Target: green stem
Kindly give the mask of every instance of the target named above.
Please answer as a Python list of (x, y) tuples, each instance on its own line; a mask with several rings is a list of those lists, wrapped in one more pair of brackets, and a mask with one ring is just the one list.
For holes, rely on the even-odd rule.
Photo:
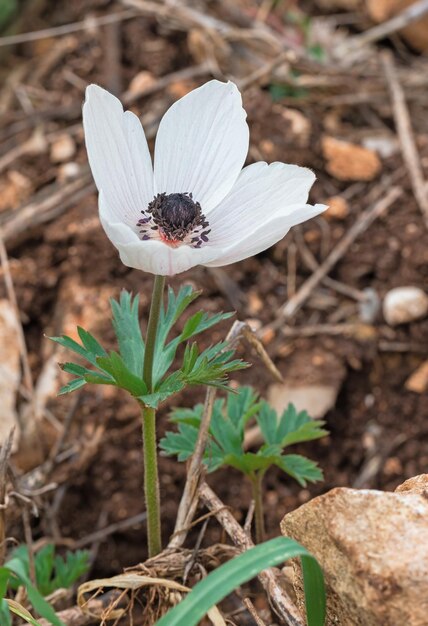
[(156, 423), (156, 413), (155, 409), (149, 407), (143, 406), (142, 411), (143, 450), (144, 462), (144, 487), (147, 516), (147, 538), (149, 557), (153, 557), (162, 551), (161, 537), (160, 506), (160, 499), (157, 458)]
[(252, 488), (253, 499), (255, 504), (255, 517), (256, 539), (256, 544), (262, 543), (265, 539), (265, 531), (264, 514), (262, 490), (262, 484), (264, 472), (258, 471), (250, 477)]
[(156, 337), (165, 283), (165, 276), (155, 276), (152, 297), (151, 305), (147, 330), (143, 371), (143, 376), (149, 393), (153, 393), (153, 363), (156, 344)]
[[(142, 414), (143, 446), (144, 470), (144, 487), (147, 516), (147, 532), (149, 557), (154, 556), (162, 551), (161, 538), (160, 501), (157, 459), (156, 418), (156, 411), (152, 408), (142, 405)], [(153, 393), (153, 368), (157, 331), (165, 282), (165, 276), (155, 276), (152, 298), (147, 331), (143, 369), (143, 376), (149, 393)]]

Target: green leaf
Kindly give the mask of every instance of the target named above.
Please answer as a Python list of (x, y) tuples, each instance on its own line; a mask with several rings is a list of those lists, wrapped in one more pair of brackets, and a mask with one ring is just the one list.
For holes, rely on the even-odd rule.
[(41, 593), (45, 596), (51, 592), (50, 584), (53, 574), (55, 558), (55, 546), (52, 544), (47, 544), (38, 551), (35, 556), (35, 566), (37, 586)]
[(57, 589), (64, 588), (68, 589), (84, 574), (88, 571), (90, 552), (85, 550), (78, 550), (74, 552), (67, 551), (65, 559), (58, 554), (55, 558), (55, 575), (50, 582), (50, 588), (48, 593), (52, 593)]
[(194, 587), (187, 597), (157, 622), (155, 626), (196, 626), (210, 608), (217, 604), (235, 589), (255, 576), (264, 569), (275, 566), (290, 558), (302, 557), (302, 567), (304, 574), (304, 585), (308, 626), (323, 626), (325, 619), (325, 591), (322, 571), (316, 561), (303, 546), (288, 538), (280, 537), (254, 547), (216, 569)]
[(180, 341), (183, 342), (203, 332), (217, 324), (233, 316), (235, 313), (220, 313), (210, 317), (208, 313), (201, 311), (199, 311), (190, 318), (187, 321), (182, 332), (179, 337)]
[(70, 362), (67, 362), (60, 365), (61, 369), (66, 372), (77, 376), (83, 377), (87, 374), (91, 374), (91, 370), (88, 369), (78, 364)]
[(147, 391), (146, 385), (142, 379), (132, 373), (127, 367), (121, 355), (113, 351), (104, 357), (97, 357), (97, 364), (105, 371), (112, 376), (117, 385), (118, 386), (128, 391), (133, 395), (137, 397), (146, 393)]
[(184, 388), (184, 382), (182, 381), (180, 372), (174, 372), (160, 383), (157, 386), (154, 392), (150, 394), (146, 394), (139, 396), (139, 400), (151, 408), (157, 408), (160, 402), (164, 401), (168, 398)]
[(49, 337), (49, 339), (57, 343), (63, 347), (75, 353), (84, 358), (92, 364), (96, 366), (96, 355), (89, 351), (84, 347), (70, 337), (64, 335), (59, 337)]
[(55, 626), (65, 626), (57, 616), (55, 612), (48, 602), (43, 597), (40, 593), (32, 584), (27, 573), (25, 565), (19, 558), (13, 557), (5, 563), (4, 568), (0, 568), (0, 571), (5, 569), (13, 573), (18, 578), (20, 582), (26, 589), (28, 597), (35, 611), (37, 612)]
[(0, 600), (0, 624), (6, 626), (12, 626), (12, 623), (9, 608), (6, 599), (2, 598)]
[(243, 454), (243, 431), (232, 423), (228, 416), (221, 415), (211, 420), (211, 425), (210, 432), (225, 454), (229, 454), (239, 456)]
[(141, 378), (143, 369), (145, 346), (140, 327), (138, 307), (139, 307), (139, 298), (138, 294), (133, 300), (131, 294), (124, 290), (121, 293), (119, 302), (111, 298), (111, 305), (113, 316), (112, 322), (118, 342), (120, 355), (128, 370), (135, 376)]
[(249, 452), (245, 453), (242, 453), (238, 455), (233, 455), (229, 454), (224, 456), (223, 463), (237, 469), (246, 475), (250, 475), (257, 471), (266, 470), (275, 463), (275, 459), (263, 456), (259, 454)]
[(58, 395), (62, 395), (73, 392), (80, 388), (86, 384), (86, 380), (85, 380), (81, 378), (77, 378), (79, 379), (74, 379), (65, 385), (59, 390)]
[(275, 464), (288, 474), (297, 480), (301, 486), (305, 487), (308, 482), (316, 482), (323, 479), (323, 474), (317, 463), (303, 456), (295, 454), (291, 454), (287, 455), (281, 456)]
[(160, 449), (169, 456), (176, 455), (179, 461), (185, 461), (192, 456), (196, 442), (198, 433), (198, 430), (192, 426), (183, 423), (179, 425), (179, 429), (177, 433), (171, 432), (167, 432), (165, 436), (160, 440), (159, 445)]
[(227, 414), (232, 423), (243, 431), (246, 423), (258, 412), (260, 405), (257, 401), (258, 397), (258, 393), (250, 386), (241, 386), (236, 394), (230, 394), (227, 399)]
[(200, 355), (196, 344), (191, 345), (187, 344), (183, 360), (182, 372), (183, 380), (190, 385), (207, 385), (228, 390), (227, 382), (228, 374), (235, 371), (248, 367), (248, 364), (239, 359), (231, 360), (234, 350), (225, 350), (227, 342), (221, 342), (205, 350)]
[(322, 428), (325, 422), (311, 419), (306, 411), (297, 412), (294, 405), (289, 404), (279, 420), (276, 411), (266, 402), (262, 400), (260, 411), (256, 418), (264, 439), (267, 444), (277, 444), (284, 448), (293, 444), (317, 439), (329, 433)]
[(174, 325), (178, 319), (184, 312), (189, 305), (199, 296), (200, 292), (194, 292), (189, 285), (181, 287), (176, 297), (171, 287), (168, 291), (168, 301), (166, 311), (162, 307), (157, 335), (154, 362), (153, 375), (155, 384), (164, 376), (172, 364), (180, 344), (221, 322), (231, 317), (234, 313), (220, 313), (210, 317), (206, 312), (200, 311), (192, 315), (186, 322), (182, 332), (168, 343), (167, 342), (168, 337)]
[(18, 0), (0, 0), (0, 32), (2, 32), (2, 29), (9, 23), (11, 19), (18, 11)]
[[(196, 426), (183, 420), (179, 425), (177, 433), (169, 432), (160, 441), (159, 445), (161, 450), (169, 456), (176, 455), (179, 461), (185, 461), (192, 456), (197, 441), (199, 422)], [(209, 473), (221, 467), (224, 463), (224, 453), (214, 440), (209, 437), (204, 454), (204, 463)]]
[(200, 292), (195, 292), (190, 285), (184, 285), (180, 289), (176, 297), (172, 288), (168, 287), (168, 298), (166, 310), (162, 306), (159, 320), (154, 357), (153, 376), (155, 384), (159, 381), (172, 364), (180, 340), (178, 337), (170, 343), (166, 349), (165, 346), (168, 336), (176, 322), (186, 309), (200, 294)]
[[(204, 409), (204, 404), (199, 404), (191, 408), (187, 408), (175, 407), (172, 411), (169, 416), (171, 421), (177, 423), (183, 423), (192, 424), (195, 428), (199, 428), (200, 421), (201, 421)], [(215, 400), (214, 407), (220, 402), (222, 403), (222, 401), (218, 399)]]
[[(6, 599), (5, 601), (11, 612), (12, 612), (25, 621), (25, 623), (29, 624), (32, 626), (41, 626), (40, 622), (33, 618), (29, 612), (21, 605), (15, 601), (10, 599)], [(0, 623), (3, 624), (3, 622)], [(0, 614), (1, 616), (1, 611)]]
[(104, 356), (107, 354), (105, 350), (95, 338), (95, 337), (81, 327), (77, 327), (78, 334), (81, 340), (83, 345), (87, 351), (96, 356)]
[(116, 382), (114, 380), (111, 376), (99, 373), (94, 371), (89, 371), (84, 377), (86, 382), (91, 384), (108, 385), (116, 386)]
[(89, 564), (89, 552), (81, 550), (73, 552), (67, 551), (65, 558), (59, 555), (55, 555), (55, 548), (52, 544), (48, 544), (35, 554), (35, 563), (37, 586), (40, 591), (44, 596), (48, 595), (61, 588), (70, 588), (79, 577), (87, 571)]
[(278, 428), (278, 417), (276, 411), (265, 401), (262, 400), (260, 410), (256, 418), (257, 423), (261, 431), (264, 441), (268, 444), (277, 444), (278, 442), (277, 432)]
[(280, 418), (278, 426), (278, 438), (281, 442), (282, 448), (297, 443), (317, 439), (329, 433), (321, 427), (326, 423), (321, 420), (315, 420), (310, 417), (306, 411), (297, 412), (295, 406), (290, 403)]

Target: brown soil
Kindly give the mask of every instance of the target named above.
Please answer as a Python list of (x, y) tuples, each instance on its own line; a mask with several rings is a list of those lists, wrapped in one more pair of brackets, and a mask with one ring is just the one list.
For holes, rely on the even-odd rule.
[[(265, 347), (283, 374), (287, 377), (296, 352), (332, 354), (328, 379), (343, 379), (335, 408), (325, 416), (330, 437), (295, 450), (318, 460), (325, 473), (325, 482), (303, 489), (273, 468), (266, 477), (267, 528), (270, 536), (278, 535), (280, 518), (289, 510), (332, 487), (359, 485), (389, 490), (413, 475), (426, 471), (428, 460), (427, 394), (408, 392), (403, 384), (427, 356), (428, 319), (394, 329), (387, 327), (379, 312), (367, 338), (320, 334), (315, 337), (288, 339), (278, 332)], [(76, 203), (57, 219), (11, 240), (8, 250), (34, 377), (38, 375), (51, 348), (43, 335), (58, 332), (58, 325), (82, 292), (92, 293), (97, 310), (106, 312), (108, 295), (118, 295), (123, 287), (141, 295), (143, 325), (147, 315), (152, 277), (124, 267), (98, 223), (95, 193)], [(82, 452), (100, 426), (104, 431), (93, 453), (58, 468), (52, 477), (63, 484), (56, 521), (56, 536), (76, 540), (92, 533), (102, 519), (102, 526), (136, 515), (144, 509), (142, 494), (141, 433), (137, 406), (121, 394), (85, 388), (74, 416), (68, 443), (78, 442)], [(382, 177), (397, 174), (405, 194), (386, 216), (378, 220), (350, 248), (329, 276), (355, 289), (374, 289), (380, 298), (393, 286), (408, 285), (426, 286), (428, 274), (428, 234), (398, 154), (382, 159)], [(358, 108), (329, 109), (313, 100), (294, 100), (291, 106), (302, 111), (311, 124), (310, 139), (299, 147), (282, 114), (287, 101), (273, 102), (267, 88), (252, 87), (244, 95), (251, 131), (250, 162), (260, 159), (294, 162), (313, 168), (319, 177), (311, 199), (318, 202), (349, 191), (351, 184), (333, 179), (327, 174), (319, 140), (328, 123), (327, 116), (334, 117), (342, 133), (351, 129), (355, 136), (371, 127), (392, 127), (391, 113), (365, 105)], [(277, 311), (287, 300), (287, 247), (294, 239), (290, 233), (285, 240), (266, 252), (224, 270), (235, 283), (240, 306), (237, 317), (258, 319), (263, 326), (276, 319)], [(149, 70), (155, 78), (193, 64), (184, 34), (162, 27), (151, 17), (123, 22), (121, 29), (121, 84), (124, 89), (137, 71)], [(67, 80), (66, 70), (85, 81), (106, 84), (106, 68), (102, 58), (104, 39), (78, 33), (75, 48), (36, 85), (49, 93), (49, 99), (35, 95), (35, 108), (70, 107), (70, 119), (56, 119), (53, 113), (44, 124), (47, 132), (78, 122), (82, 92)], [(367, 206), (367, 197), (380, 182), (380, 178), (355, 186), (350, 203), (350, 214), (345, 220), (315, 220), (303, 226), (304, 239), (319, 263)], [(145, 559), (145, 527), (115, 533), (101, 543), (90, 576), (109, 575)], [(308, 325), (359, 321), (355, 302), (325, 287), (318, 287), (292, 323), (297, 328)], [(172, 459), (160, 458), (164, 537), (171, 533), (185, 477), (185, 467)], [(196, 268), (169, 281), (175, 287), (187, 280), (203, 291), (197, 306), (211, 311), (232, 310), (232, 306), (213, 274), (203, 268)], [(241, 521), (245, 518), (250, 499), (250, 489), (233, 470), (212, 475), (208, 481)], [(55, 180), (57, 169), (46, 154), (24, 156), (9, 167), (30, 179), (33, 194)], [(167, 90), (137, 102), (134, 110), (147, 115), (175, 99), (194, 83), (180, 81)], [(79, 1), (42, 14), (34, 27), (80, 20), (86, 9)], [(273, 381), (254, 355), (245, 350), (241, 353), (253, 362), (253, 367), (233, 378), (254, 385), (262, 394)], [(41, 42), (20, 47), (5, 59), (11, 69), (29, 61), (33, 54), (40, 65), (46, 53)], [(35, 539), (52, 534), (54, 528), (44, 514), (57, 496), (45, 497), (40, 520), (34, 527)], [(203, 399), (203, 390), (188, 390), (173, 399), (173, 405), (190, 406)], [(6, 133), (9, 124), (25, 118), (16, 98), (1, 129)], [(52, 399), (51, 410), (62, 421), (72, 401), (67, 398)], [(114, 340), (105, 315), (97, 323), (97, 336), (108, 344)], [(297, 254), (297, 289), (311, 273)], [(428, 164), (428, 144), (423, 126), (418, 143), (423, 164)], [(82, 136), (78, 131), (76, 162), (86, 162)], [(372, 456), (380, 459), (375, 474), (361, 474)], [(159, 435), (168, 427), (168, 405), (159, 415)], [(207, 542), (222, 539), (221, 530), (212, 521)], [(17, 146), (30, 135), (27, 128), (12, 138)], [(292, 374), (306, 383), (309, 366)], [(108, 2), (90, 3), (101, 11)], [(218, 330), (219, 337), (228, 329), (226, 324)], [(4, 153), (12, 141), (5, 140)], [(91, 317), (90, 307), (83, 315)]]

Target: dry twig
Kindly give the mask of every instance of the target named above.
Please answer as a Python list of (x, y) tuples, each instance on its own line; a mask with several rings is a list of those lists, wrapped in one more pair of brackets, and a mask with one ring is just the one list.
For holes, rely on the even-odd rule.
[(420, 0), (405, 9), (397, 15), (359, 35), (355, 36), (348, 41), (336, 48), (335, 55), (340, 58), (349, 54), (369, 44), (384, 38), (398, 31), (421, 18), (428, 13), (428, 0)]
[(85, 20), (64, 25), (31, 32), (8, 36), (0, 38), (0, 47), (20, 44), (37, 40), (61, 36), (80, 31), (92, 29), (97, 26), (101, 26), (133, 18), (138, 14), (134, 11), (130, 10), (124, 10), (124, 11), (113, 13), (98, 17), (92, 16), (87, 17)]
[[(217, 519), (237, 547), (243, 551), (250, 549), (254, 544), (230, 512), (207, 484), (204, 481), (199, 488), (199, 495), (201, 500), (208, 509), (214, 512)], [(258, 577), (270, 600), (275, 611), (288, 626), (303, 626), (304, 622), (297, 608), (280, 584), (273, 569), (269, 569), (260, 573)]]
[(20, 319), (20, 312), (12, 279), (7, 251), (2, 238), (0, 234), (0, 261), (3, 273), (8, 298), (15, 313), (16, 322), (19, 342), (19, 346), (21, 357), (22, 368), (24, 376), (25, 385), (31, 401), (34, 389), (30, 365), (29, 364), (28, 354), (24, 331)]
[(426, 226), (428, 227), (428, 194), (420, 160), (413, 133), (411, 121), (404, 92), (399, 81), (393, 57), (388, 51), (384, 51), (381, 57), (391, 95), (395, 124), (399, 138), (403, 157), (411, 182), (415, 198), (423, 215)]
[[(270, 326), (275, 329), (283, 326), (283, 320), (292, 318), (306, 301), (314, 289), (320, 282), (344, 255), (355, 240), (360, 235), (379, 217), (383, 215), (397, 200), (402, 194), (402, 189), (398, 187), (392, 187), (387, 194), (361, 215), (313, 274), (307, 279), (293, 297), (284, 305), (280, 311), (280, 318)], [(261, 332), (267, 330), (264, 327)]]
[(12, 449), (14, 430), (13, 428), (0, 450), (0, 567), (4, 563), (6, 543), (6, 509), (7, 505), (6, 500), (7, 474), (9, 459)]

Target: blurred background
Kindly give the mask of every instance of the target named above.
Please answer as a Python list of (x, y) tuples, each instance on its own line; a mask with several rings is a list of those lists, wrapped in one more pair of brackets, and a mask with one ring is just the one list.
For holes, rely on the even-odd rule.
[[(404, 0), (138, 0), (108, 1), (0, 0), (0, 250), (2, 278), (0, 300), (0, 438), (16, 425), (13, 462), (18, 474), (31, 488), (41, 515), (33, 523), (34, 538), (48, 536), (73, 547), (94, 546), (93, 530), (112, 526), (95, 558), (91, 574), (110, 574), (145, 557), (139, 515), (143, 511), (140, 422), (137, 407), (117, 391), (83, 388), (76, 397), (55, 397), (64, 379), (56, 363), (66, 358), (44, 335), (74, 334), (78, 323), (112, 346), (109, 299), (125, 288), (141, 294), (142, 317), (145, 321), (153, 277), (124, 267), (99, 225), (95, 188), (87, 164), (80, 114), (86, 85), (94, 81), (113, 92), (140, 117), (152, 145), (161, 116), (176, 99), (211, 78), (235, 80), (242, 92), (251, 132), (248, 162), (277, 160), (311, 167), (318, 176), (310, 200), (331, 205), (324, 215), (296, 228), (271, 250), (230, 267), (212, 270), (198, 267), (170, 281), (175, 288), (185, 279), (204, 291), (196, 306), (210, 311), (235, 310), (240, 320), (248, 320), (284, 377), (283, 383), (276, 383), (254, 352), (243, 346), (240, 353), (254, 365), (233, 380), (252, 384), (279, 409), (290, 401), (327, 421), (330, 437), (305, 445), (304, 452), (321, 463), (326, 482), (303, 489), (273, 470), (267, 477), (268, 532), (275, 536), (281, 516), (311, 497), (338, 485), (391, 489), (408, 477), (427, 471), (428, 312), (428, 197), (425, 179), (428, 167), (428, 2)], [(160, 459), (166, 535), (172, 531), (186, 469), (173, 459)], [(212, 478), (214, 487), (240, 520), (245, 516), (251, 493), (229, 470)], [(174, 397), (173, 405), (190, 406), (203, 399), (203, 391), (193, 390)], [(160, 418), (160, 434), (167, 428), (168, 406)], [(223, 337), (229, 327), (225, 324), (206, 344)]]

